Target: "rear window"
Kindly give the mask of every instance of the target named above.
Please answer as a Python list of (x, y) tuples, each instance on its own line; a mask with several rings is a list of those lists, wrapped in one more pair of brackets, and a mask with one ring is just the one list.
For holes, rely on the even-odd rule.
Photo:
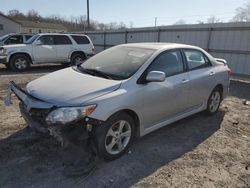
[(56, 35), (54, 36), (55, 44), (60, 45), (72, 44), (72, 43), (68, 36), (62, 35)]
[(90, 44), (90, 43), (89, 39), (85, 36), (71, 35), (71, 36), (75, 41), (77, 44)]

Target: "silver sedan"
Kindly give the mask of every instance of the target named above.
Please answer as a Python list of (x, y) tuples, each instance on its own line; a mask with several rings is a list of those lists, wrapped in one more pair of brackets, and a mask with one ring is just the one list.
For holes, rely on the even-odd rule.
[(137, 44), (126, 44), (113, 47), (100, 53), (81, 64), (49, 74), (31, 82), (27, 85), (26, 90), (22, 90), (12, 81), (9, 85), (9, 92), (5, 102), (9, 105), (12, 91), (18, 96), (22, 115), (30, 126), (41, 131), (49, 130), (53, 133), (55, 127), (62, 129), (75, 127), (79, 129), (78, 133), (83, 132), (91, 133), (95, 141), (99, 155), (107, 159), (114, 159), (122, 155), (128, 148), (135, 137), (143, 136), (155, 130), (193, 114), (203, 111), (210, 115), (216, 114), (222, 100), (227, 96), (229, 87), (229, 79), (231, 72), (224, 59), (214, 59), (210, 54), (198, 47), (180, 44), (164, 43), (139, 43)]

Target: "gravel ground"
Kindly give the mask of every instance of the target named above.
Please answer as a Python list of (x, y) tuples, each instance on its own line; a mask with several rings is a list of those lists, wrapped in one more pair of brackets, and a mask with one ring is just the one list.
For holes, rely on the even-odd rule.
[(15, 98), (13, 107), (4, 108), (3, 99), (6, 93), (6, 88), (8, 81), (13, 80), (22, 86), (30, 81), (47, 73), (62, 68), (61, 66), (37, 66), (32, 68), (28, 73), (18, 74), (7, 71), (4, 67), (0, 65), (0, 187), (131, 187), (224, 187), (250, 187), (250, 105), (244, 105), (244, 100), (250, 100), (250, 81), (235, 80), (231, 82), (230, 96), (223, 101), (219, 111), (216, 115), (208, 117), (201, 113), (172, 124), (135, 141), (128, 154), (114, 161), (99, 161), (96, 170), (86, 178), (82, 177), (77, 177), (71, 178), (65, 177), (62, 173), (64, 166), (80, 158), (84, 158), (87, 154), (71, 147), (67, 148), (62, 148), (57, 141), (47, 135), (37, 134), (28, 129), (18, 110), (18, 102)]

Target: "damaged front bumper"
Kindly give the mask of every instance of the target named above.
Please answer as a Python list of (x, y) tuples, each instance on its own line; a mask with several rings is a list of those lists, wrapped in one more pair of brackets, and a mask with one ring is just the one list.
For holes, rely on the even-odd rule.
[[(22, 116), (28, 125), (33, 129), (39, 132), (48, 133), (53, 136), (64, 145), (65, 140), (72, 140), (78, 137), (84, 139), (88, 138), (88, 132), (92, 130), (92, 125), (98, 125), (104, 122), (86, 117), (76, 122), (70, 124), (60, 125), (48, 125), (45, 120), (47, 116), (52, 109), (56, 108), (56, 106), (50, 103), (35, 98), (22, 89), (12, 81), (8, 84), (7, 96), (4, 101), (6, 106), (10, 106), (12, 104), (11, 97), (13, 93), (16, 95), (20, 102), (19, 104), (20, 112)], [(71, 132), (74, 135), (70, 135)]]

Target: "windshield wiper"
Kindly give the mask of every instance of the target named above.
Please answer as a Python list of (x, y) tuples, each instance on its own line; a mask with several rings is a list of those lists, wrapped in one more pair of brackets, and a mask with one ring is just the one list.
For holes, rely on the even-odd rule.
[(80, 66), (77, 68), (80, 69), (82, 71), (95, 76), (99, 76), (109, 79), (114, 79), (106, 73), (103, 72), (95, 69), (87, 69)]

